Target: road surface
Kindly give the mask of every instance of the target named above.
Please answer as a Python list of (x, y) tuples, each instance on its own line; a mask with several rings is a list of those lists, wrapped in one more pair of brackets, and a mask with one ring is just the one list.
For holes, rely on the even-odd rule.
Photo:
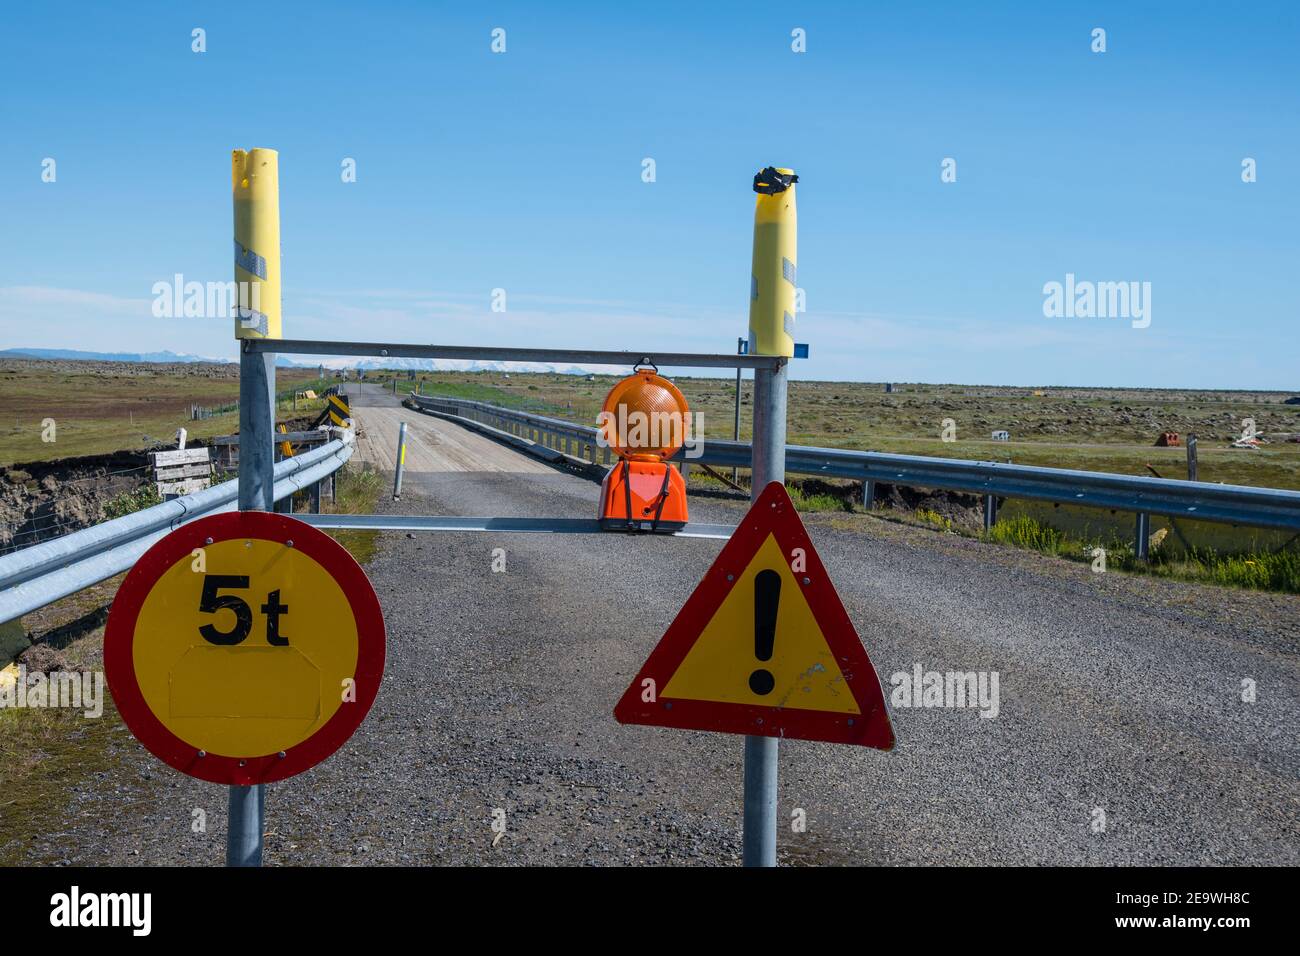
[[(809, 529), (890, 695), (894, 672), (996, 671), (1000, 695), (996, 718), (973, 709), (893, 708), (898, 747), (891, 753), (795, 741), (781, 743), (778, 850), (782, 862), (816, 864), (1300, 864), (1300, 603), (1292, 596), (1255, 594), (1117, 574), (862, 515), (808, 516)], [(318, 768), (268, 790), (267, 862), (271, 864), (563, 864), (732, 863), (740, 857), (742, 739), (735, 736), (618, 725), (610, 715), (614, 704), (721, 546), (714, 540), (610, 536), (385, 533), (368, 570), (384, 609), (390, 641), (383, 689), (366, 723), (341, 751)], [(116, 767), (78, 796), (66, 829), (29, 835), (26, 859), (119, 863), (222, 862), (225, 790), (186, 779), (153, 761), (124, 734)], [(380, 510), (435, 514), (592, 516), (598, 487), (437, 419), (362, 401), (355, 407), (364, 455), (385, 466), (399, 415), (409, 420), (412, 444), (403, 501)], [(742, 504), (693, 498), (693, 519), (736, 522)], [(192, 833), (193, 809), (207, 812), (208, 832)], [(495, 810), (504, 810), (505, 835), (491, 830)], [(493, 572), (494, 549), (504, 549), (506, 570)], [(1243, 701), (1243, 681), (1253, 682), (1254, 702)], [(801, 809), (807, 831), (788, 825)]]

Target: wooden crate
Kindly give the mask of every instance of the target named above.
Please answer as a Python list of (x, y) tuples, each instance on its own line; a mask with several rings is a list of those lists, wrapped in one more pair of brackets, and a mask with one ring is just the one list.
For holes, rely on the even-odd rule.
[(210, 487), (212, 476), (212, 461), (209, 447), (149, 453), (150, 460), (155, 473), (155, 480), (158, 492), (163, 497), (184, 495)]

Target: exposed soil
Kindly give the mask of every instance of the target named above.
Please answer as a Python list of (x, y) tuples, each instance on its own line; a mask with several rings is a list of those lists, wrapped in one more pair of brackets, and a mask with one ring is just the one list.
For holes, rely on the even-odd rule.
[(84, 528), (103, 519), (105, 505), (114, 498), (142, 487), (146, 482), (148, 464), (146, 454), (137, 452), (118, 452), (111, 454), (20, 464), (0, 468), (0, 553), (5, 553)]

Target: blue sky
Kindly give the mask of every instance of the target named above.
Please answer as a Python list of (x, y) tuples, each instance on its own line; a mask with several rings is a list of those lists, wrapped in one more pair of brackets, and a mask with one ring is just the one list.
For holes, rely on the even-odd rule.
[[(0, 205), (6, 235), (0, 265), (0, 345), (236, 354), (228, 319), (154, 319), (151, 288), (159, 280), (227, 281), (232, 274), (229, 150), (260, 145), (280, 150), (286, 336), (528, 346), (730, 351), (747, 324), (754, 171), (773, 163), (799, 172), (799, 277), (808, 299), (796, 336), (813, 350), (793, 374), (812, 378), (982, 383), (1297, 388), (1296, 284), (1300, 266), (1300, 3), (464, 4), (314, 2), (257, 6), (204, 3), (26, 4), (9, 7), (0, 41)], [(1070, 272), (1082, 280), (1151, 282), (1151, 323), (1043, 316), (1043, 285)], [(508, 312), (490, 312), (491, 289), (507, 290)], [(192, 28), (206, 29), (207, 53), (191, 52)], [(490, 52), (494, 27), (506, 29), (507, 53)], [(340, 181), (343, 158), (356, 159), (357, 183)], [(944, 158), (957, 160), (957, 182), (939, 181)], [(1240, 181), (1244, 157), (1256, 160), (1258, 182)], [(41, 182), (43, 158), (57, 160), (57, 182)], [(792, 29), (806, 30), (807, 53), (792, 53)], [(1106, 29), (1106, 53), (1091, 52), (1093, 28)], [(643, 158), (655, 159), (657, 182), (641, 181)]]

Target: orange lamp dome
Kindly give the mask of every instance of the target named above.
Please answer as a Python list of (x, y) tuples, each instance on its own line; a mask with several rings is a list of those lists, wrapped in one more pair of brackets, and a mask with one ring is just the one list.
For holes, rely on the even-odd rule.
[(690, 430), (690, 415), (688, 403), (682, 393), (671, 381), (650, 370), (639, 370), (615, 384), (606, 397), (600, 416), (600, 429), (603, 442), (621, 456), (632, 460), (655, 461), (671, 458), (684, 444)]

